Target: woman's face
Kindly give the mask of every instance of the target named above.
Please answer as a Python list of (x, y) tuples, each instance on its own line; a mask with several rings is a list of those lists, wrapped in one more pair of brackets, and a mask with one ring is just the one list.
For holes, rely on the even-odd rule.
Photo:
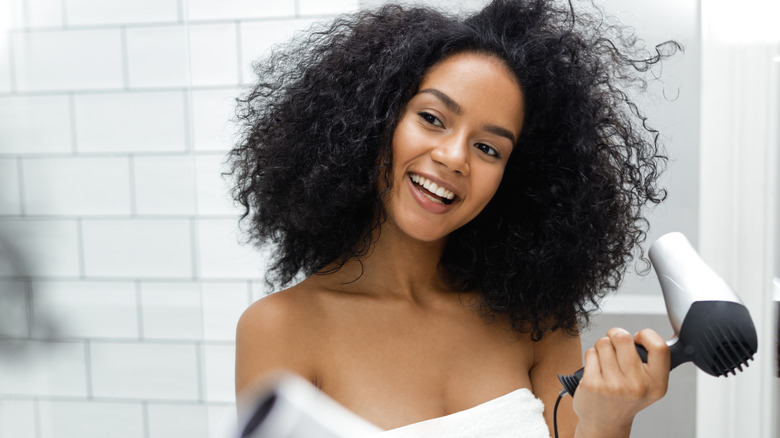
[(524, 115), (523, 98), (517, 79), (501, 60), (484, 54), (464, 53), (450, 56), (432, 67), (424, 77), (417, 92), (407, 104), (393, 136), (393, 189), (387, 204), (388, 220), (410, 237), (424, 241), (435, 241), (445, 237), (477, 216), (492, 198), (500, 184), (507, 161), (520, 134)]

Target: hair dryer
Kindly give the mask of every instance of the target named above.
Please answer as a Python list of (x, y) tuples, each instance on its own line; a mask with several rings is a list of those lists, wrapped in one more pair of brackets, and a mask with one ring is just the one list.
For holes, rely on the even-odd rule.
[[(666, 343), (670, 348), (672, 369), (685, 362), (692, 362), (706, 373), (715, 376), (727, 376), (729, 372), (736, 375), (735, 369), (742, 371), (742, 365), (748, 366), (748, 360), (752, 360), (757, 350), (757, 335), (754, 325), (747, 309), (733, 290), (705, 264), (683, 234), (675, 232), (665, 235), (656, 240), (649, 251), (650, 260), (657, 273), (669, 317), (675, 336)], [(584, 368), (570, 375), (557, 375), (567, 393), (573, 395), (582, 376)], [(647, 351), (641, 346), (636, 348), (645, 363)]]

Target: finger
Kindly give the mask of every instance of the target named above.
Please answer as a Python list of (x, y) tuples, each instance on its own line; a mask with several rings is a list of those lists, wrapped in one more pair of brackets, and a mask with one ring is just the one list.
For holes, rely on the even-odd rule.
[(618, 367), (626, 375), (634, 375), (641, 370), (641, 366), (642, 362), (640, 357), (637, 353), (633, 336), (627, 330), (617, 327), (608, 330), (607, 334), (610, 339), (616, 355)]
[(648, 352), (648, 369), (656, 375), (664, 374), (668, 375), (671, 361), (669, 348), (662, 336), (653, 330), (649, 329), (643, 329), (634, 336), (634, 342), (644, 347)]
[(599, 361), (598, 353), (595, 348), (591, 347), (585, 351), (585, 366), (583, 376), (583, 380), (587, 379), (589, 380), (598, 379), (602, 379), (602, 372)]
[(602, 337), (594, 343), (594, 348), (598, 354), (599, 364), (602, 376), (606, 379), (608, 379), (612, 377), (621, 375), (622, 373), (617, 362), (616, 353), (610, 337)]

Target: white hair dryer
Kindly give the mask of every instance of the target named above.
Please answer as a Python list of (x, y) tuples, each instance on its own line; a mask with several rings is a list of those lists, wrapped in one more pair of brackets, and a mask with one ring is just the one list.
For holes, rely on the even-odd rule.
[[(757, 334), (752, 320), (747, 309), (736, 294), (699, 256), (683, 234), (675, 232), (664, 235), (656, 240), (649, 251), (650, 259), (659, 279), (668, 314), (675, 336), (667, 342), (671, 352), (671, 369), (685, 362), (692, 362), (705, 372), (714, 376), (726, 376), (738, 369), (742, 372), (742, 365), (748, 366), (757, 350)], [(573, 395), (582, 376), (584, 368), (570, 375), (558, 375), (559, 379), (568, 393)], [(648, 352), (642, 347), (637, 345), (637, 349), (644, 362)]]

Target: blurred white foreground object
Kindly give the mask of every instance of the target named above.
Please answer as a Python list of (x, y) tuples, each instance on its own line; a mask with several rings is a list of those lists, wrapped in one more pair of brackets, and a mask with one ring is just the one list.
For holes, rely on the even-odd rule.
[(239, 403), (238, 431), (234, 436), (242, 438), (344, 438), (361, 437), (383, 431), (341, 405), (301, 377), (289, 372), (274, 372), (263, 377), (263, 382), (250, 392), (251, 396), (244, 395)]

